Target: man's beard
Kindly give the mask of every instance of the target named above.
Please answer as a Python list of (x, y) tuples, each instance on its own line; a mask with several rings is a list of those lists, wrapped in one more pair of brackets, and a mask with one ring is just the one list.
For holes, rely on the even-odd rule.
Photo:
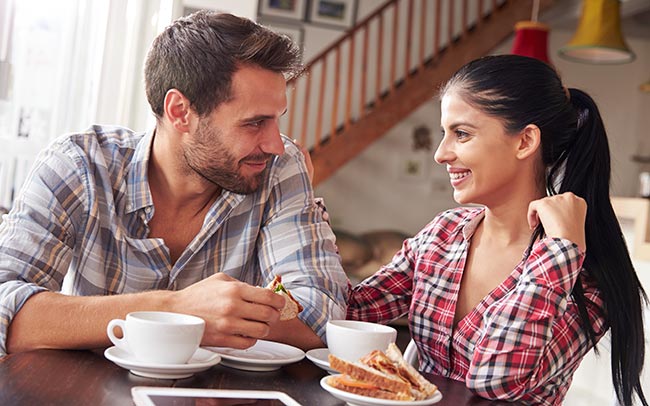
[(239, 162), (222, 142), (221, 132), (217, 129), (210, 127), (207, 119), (201, 119), (193, 139), (189, 145), (183, 145), (183, 155), (188, 166), (198, 175), (223, 189), (239, 194), (251, 194), (258, 190), (265, 178), (268, 171), (268, 167), (260, 173), (247, 177), (240, 173), (241, 161), (259, 161), (271, 158), (271, 154), (264, 154), (246, 157)]

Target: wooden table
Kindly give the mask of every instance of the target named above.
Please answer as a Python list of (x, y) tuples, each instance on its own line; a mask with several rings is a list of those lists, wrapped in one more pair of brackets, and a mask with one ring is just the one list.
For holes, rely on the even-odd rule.
[[(326, 373), (306, 359), (271, 372), (251, 372), (234, 369), (219, 365), (190, 378), (175, 380), (164, 380), (139, 377), (105, 359), (102, 351), (80, 351), (41, 350), (18, 354), (12, 354), (0, 359), (0, 405), (67, 405), (133, 405), (130, 391), (133, 386), (172, 386), (194, 388), (244, 389), (273, 390), (283, 391), (305, 406), (341, 406), (345, 404), (321, 388), (319, 382)], [(503, 402), (491, 402), (473, 395), (462, 383), (438, 376), (426, 375), (430, 380), (440, 388), (444, 398), (435, 405), (474, 406), (507, 404)]]

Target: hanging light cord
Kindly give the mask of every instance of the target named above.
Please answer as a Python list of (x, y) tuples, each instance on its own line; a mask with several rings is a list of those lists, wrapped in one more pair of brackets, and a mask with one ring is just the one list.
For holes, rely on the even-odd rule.
[(538, 21), (539, 7), (539, 0), (535, 0), (533, 1), (533, 5), (532, 12), (531, 21), (536, 22)]

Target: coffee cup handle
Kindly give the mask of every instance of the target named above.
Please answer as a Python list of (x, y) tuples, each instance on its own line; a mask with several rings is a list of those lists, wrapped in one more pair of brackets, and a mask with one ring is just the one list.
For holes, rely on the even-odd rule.
[[(116, 346), (124, 351), (131, 352), (125, 339), (125, 320), (119, 319), (113, 319), (108, 323), (107, 328), (107, 334), (111, 342)], [(121, 329), (123, 338), (116, 337), (114, 330), (117, 326)]]

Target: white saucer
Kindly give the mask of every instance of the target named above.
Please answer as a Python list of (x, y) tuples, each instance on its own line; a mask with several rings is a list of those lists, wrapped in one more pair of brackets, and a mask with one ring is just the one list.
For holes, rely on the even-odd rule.
[(198, 372), (204, 371), (217, 364), (221, 361), (221, 356), (200, 347), (195, 353), (189, 361), (185, 364), (161, 364), (141, 362), (128, 352), (114, 346), (105, 350), (104, 354), (106, 358), (123, 368), (128, 369), (133, 374), (145, 377), (163, 379), (177, 379), (189, 377)]
[(331, 386), (327, 383), (327, 379), (331, 376), (326, 376), (321, 379), (320, 384), (324, 389), (334, 396), (346, 402), (351, 406), (425, 406), (434, 404), (440, 401), (443, 397), (440, 391), (438, 391), (430, 398), (422, 400), (410, 401), (405, 401), (389, 400), (358, 395), (335, 388)]
[(328, 348), (318, 348), (307, 351), (306, 357), (317, 366), (323, 369), (331, 374), (335, 374), (339, 373), (339, 372), (331, 368), (328, 359), (329, 352)]
[(281, 366), (300, 361), (305, 357), (305, 353), (298, 348), (284, 344), (270, 341), (258, 340), (254, 346), (244, 350), (225, 347), (204, 347), (220, 355), (222, 359), (221, 364), (227, 366), (238, 369), (250, 371), (270, 371), (279, 369)]

